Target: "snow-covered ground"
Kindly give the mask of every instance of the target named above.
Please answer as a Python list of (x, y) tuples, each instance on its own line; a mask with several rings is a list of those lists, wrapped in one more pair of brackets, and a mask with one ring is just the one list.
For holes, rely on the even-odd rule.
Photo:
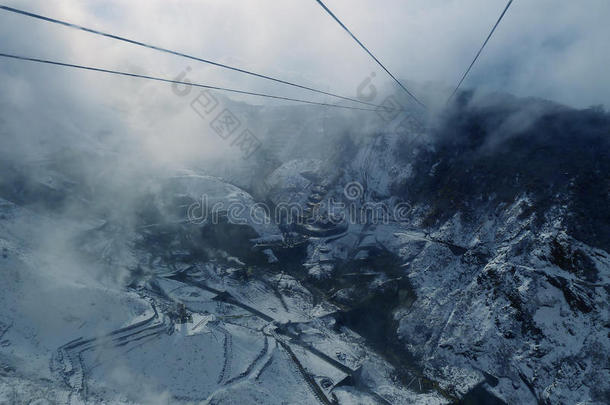
[[(314, 304), (312, 294), (290, 275), (271, 275), (244, 282), (235, 279), (230, 265), (211, 262), (192, 269), (177, 279), (161, 271), (144, 285), (125, 289), (108, 279), (105, 283), (91, 275), (100, 273), (72, 268), (56, 271), (51, 266), (74, 265), (74, 261), (56, 257), (53, 249), (40, 250), (41, 241), (36, 240), (36, 230), (47, 226), (89, 233), (92, 226), (43, 216), (3, 200), (2, 205), (2, 247), (4, 252), (2, 278), (2, 340), (0, 351), (3, 366), (0, 397), (9, 403), (30, 403), (35, 400), (63, 403), (163, 403), (176, 401), (214, 403), (330, 403), (335, 396), (345, 403), (359, 403), (367, 398), (373, 403), (398, 396), (424, 398), (431, 403), (444, 402), (436, 393), (417, 394), (394, 384), (391, 378), (392, 366), (366, 347), (364, 340), (348, 331), (337, 333), (324, 318), (329, 312)], [(287, 324), (303, 325), (302, 343), (277, 326)], [(192, 320), (181, 324), (175, 316), (176, 303), (183, 303)], [(373, 369), (356, 384), (349, 378), (362, 375), (361, 367)], [(101, 271), (112, 271), (103, 264), (92, 262)], [(68, 242), (54, 241), (53, 248)]]
[[(523, 193), (513, 200), (469, 206), (468, 214), (457, 208), (436, 222), (427, 221), (435, 201), (420, 201), (403, 188), (415, 178), (413, 163), (422, 151), (434, 151), (434, 145), (420, 135), (421, 128), (407, 134), (390, 132), (332, 141), (323, 130), (306, 132), (311, 137), (287, 137), (279, 131), (259, 135), (266, 149), (265, 160), (244, 162), (226, 161), (208, 168), (155, 172), (138, 183), (131, 199), (106, 204), (113, 209), (56, 211), (0, 199), (0, 403), (99, 403), (396, 404), (491, 403), (608, 404), (610, 373), (609, 313), (610, 253), (574, 238), (560, 218), (570, 215), (565, 205), (553, 204), (538, 219), (532, 214), (530, 194)], [(270, 209), (288, 203), (311, 222), (292, 224), (269, 213), (262, 221), (247, 214), (260, 203)], [(192, 207), (203, 209), (205, 195), (207, 204), (238, 204), (247, 209), (236, 215), (224, 214), (222, 221), (193, 216)], [(43, 190), (52, 183), (54, 194), (73, 181), (49, 170)], [(358, 214), (335, 222), (331, 199)], [(89, 204), (96, 191), (87, 190), (73, 199)], [(440, 159), (423, 176), (434, 178)], [(269, 128), (284, 121), (271, 113)], [(405, 149), (405, 135), (409, 157), (396, 152)], [(375, 218), (371, 212), (390, 214)], [(47, 180), (55, 175), (64, 182)]]

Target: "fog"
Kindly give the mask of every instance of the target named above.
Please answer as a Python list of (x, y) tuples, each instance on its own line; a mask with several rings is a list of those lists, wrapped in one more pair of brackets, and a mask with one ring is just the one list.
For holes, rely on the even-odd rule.
[[(113, 295), (138, 277), (147, 278), (140, 265), (158, 253), (153, 243), (142, 253), (136, 243), (146, 244), (141, 228), (156, 225), (147, 210), (163, 192), (162, 179), (191, 170), (216, 176), (251, 193), (258, 202), (266, 199), (258, 187), (274, 169), (294, 158), (329, 160), (335, 172), (362, 167), (362, 184), (371, 165), (379, 164), (384, 175), (384, 162), (365, 162), (363, 142), (385, 131), (393, 131), (402, 117), (389, 119), (373, 111), (343, 110), (220, 92), (8, 59), (0, 56), (0, 206), (10, 206), (18, 218), (2, 218), (0, 243), (11, 248), (5, 267), (15, 274), (15, 312), (58, 348), (71, 320), (58, 320), (63, 311), (79, 320), (111, 319), (121, 323), (144, 312), (144, 301), (133, 305), (134, 314), (124, 314)], [(410, 199), (423, 204), (436, 199), (443, 215), (454, 215), (454, 200), (477, 203), (480, 195), (502, 192), (512, 198), (522, 192), (522, 183), (508, 183), (516, 171), (544, 183), (565, 185), (552, 166), (565, 159), (561, 172), (602, 172), (608, 116), (599, 108), (573, 112), (594, 105), (610, 105), (610, 54), (608, 50), (610, 3), (606, 0), (516, 0), (471, 72), (455, 104), (446, 109), (446, 101), (505, 6), (507, 0), (419, 0), (401, 1), (328, 0), (326, 4), (409, 89), (430, 107), (425, 118), (436, 145), (411, 167), (414, 141), (408, 137), (392, 153), (401, 155), (404, 172), (417, 173), (391, 197)], [(288, 1), (164, 0), (8, 1), (6, 5), (323, 90), (380, 104), (393, 94), (401, 105), (412, 107), (409, 99), (352, 39), (312, 0)], [(0, 52), (321, 102), (348, 105), (352, 103), (0, 10)], [(236, 116), (241, 125), (235, 134), (220, 135), (211, 123), (225, 109)], [(587, 242), (608, 246), (603, 220), (590, 215), (592, 225), (580, 233)], [(582, 189), (578, 207), (604, 206), (606, 197), (590, 197), (597, 188), (597, 176), (580, 176), (593, 186)], [(144, 376), (138, 385), (121, 388), (136, 398), (142, 385), (149, 391), (143, 402), (167, 402), (170, 393), (158, 393)], [(471, 175), (471, 166), (488, 158), (496, 170), (486, 183)], [(245, 129), (261, 142), (254, 156), (236, 138)], [(110, 377), (115, 381), (137, 379), (120, 363)], [(554, 148), (538, 155), (529, 150), (534, 141)], [(500, 149), (509, 145), (522, 154), (513, 156)], [(109, 327), (102, 322), (94, 331), (105, 334)], [(456, 190), (448, 197), (437, 195), (438, 190)], [(205, 111), (211, 102), (215, 112)]]
[[(9, 5), (230, 64), (353, 96), (356, 85), (373, 70), (381, 80), (386, 79), (376, 65), (315, 2), (302, 0), (296, 2), (198, 1), (85, 1), (81, 2), (53, 1), (30, 1), (8, 2)], [(609, 60), (606, 41), (610, 33), (605, 20), (610, 10), (610, 5), (602, 0), (587, 0), (583, 2), (543, 0), (534, 2), (515, 1), (465, 85), (499, 89), (522, 96), (537, 96), (579, 107), (608, 102), (607, 96), (610, 82), (604, 68)], [(507, 2), (479, 0), (455, 1), (442, 0), (388, 1), (380, 3), (365, 1), (330, 0), (327, 4), (364, 43), (400, 78), (420, 83), (430, 81), (452, 86), (457, 82)], [(187, 61), (65, 28), (2, 12), (3, 49), (36, 55), (69, 59), (78, 63), (133, 69), (166, 76), (173, 75), (186, 65)], [(200, 80), (235, 87), (292, 92), (279, 85), (206, 66), (193, 66)]]
[[(40, 178), (40, 161), (62, 161), (59, 172), (74, 174), (92, 200), (85, 204), (63, 203), (63, 212), (103, 215), (128, 226), (148, 178), (191, 167), (214, 168), (218, 174), (221, 166), (249, 168), (239, 149), (212, 131), (209, 118), (195, 112), (192, 104), (201, 90), (173, 88), (168, 84), (4, 59), (0, 61), (0, 132), (4, 146), (0, 151), (3, 164), (19, 166), (22, 176)], [(350, 97), (372, 96), (367, 100), (377, 104), (397, 89), (385, 74), (314, 1), (240, 1), (141, 1), (9, 1), (8, 5), (246, 69)], [(605, 42), (610, 30), (603, 18), (610, 13), (610, 4), (602, 0), (580, 2), (543, 0), (534, 2), (515, 1), (463, 86), (481, 93), (497, 91), (547, 99), (577, 107), (608, 103), (610, 80), (604, 69), (610, 61)], [(331, 0), (327, 4), (398, 77), (435, 111), (442, 108), (448, 96), (505, 5), (503, 0), (374, 2)], [(336, 99), (41, 21), (2, 11), (0, 29), (2, 52), (182, 80), (334, 103)], [(335, 111), (319, 106), (267, 114), (266, 120), (251, 114), (238, 114), (244, 127), (253, 130), (260, 139), (273, 130), (288, 138), (305, 137), (299, 146), (310, 151), (322, 137), (309, 119), (331, 121), (329, 136), (382, 130), (376, 113)], [(222, 105), (239, 101), (264, 107), (284, 106), (286, 102), (246, 96), (215, 94)], [(282, 116), (290, 117), (291, 125), (270, 128), (267, 123)], [(527, 125), (517, 116), (515, 126)]]
[[(129, 211), (145, 176), (196, 166), (242, 165), (240, 150), (211, 130), (211, 117), (203, 117), (191, 107), (200, 90), (187, 88), (185, 96), (168, 84), (4, 59), (0, 63), (0, 132), (3, 141), (2, 160), (35, 172), (36, 162), (60, 156), (76, 156), (84, 166), (74, 163), (71, 170), (98, 196), (95, 206), (109, 212)], [(314, 1), (240, 1), (141, 1), (9, 1), (8, 5), (287, 80), (352, 97), (375, 93), (370, 102), (379, 103), (396, 88), (385, 74)], [(574, 107), (608, 103), (610, 80), (605, 70), (610, 58), (606, 43), (610, 30), (603, 18), (610, 13), (610, 4), (603, 0), (579, 2), (543, 0), (534, 2), (515, 1), (463, 86), (481, 93), (497, 91), (523, 96), (545, 98)], [(504, 0), (374, 2), (331, 0), (327, 4), (366, 45), (434, 111), (441, 108), (504, 6)], [(255, 91), (325, 102), (339, 102), (335, 99), (76, 30), (2, 11), (0, 29), (2, 52)], [(340, 113), (324, 108), (309, 107), (300, 114), (292, 110), (289, 115), (296, 124), (282, 129), (284, 137), (315, 137), (314, 130), (307, 128), (309, 118), (329, 117), (335, 123), (332, 133), (377, 131), (379, 123), (371, 112)], [(251, 114), (239, 116), (244, 128), (257, 128), (259, 137), (272, 130)], [(282, 101), (231, 95), (232, 100), (267, 107), (286, 105)]]
[[(283, 2), (267, 1), (195, 1), (179, 2), (157, 1), (11, 1), (8, 5), (83, 25), (354, 98), (365, 79), (377, 89), (388, 89), (389, 78), (314, 1)], [(189, 159), (203, 160), (236, 153), (227, 142), (221, 141), (189, 106), (195, 92), (188, 97), (179, 97), (165, 84), (4, 59), (0, 61), (3, 151), (24, 159), (81, 142), (96, 150), (101, 143), (135, 160), (181, 166)], [(575, 107), (609, 103), (610, 80), (605, 69), (610, 60), (606, 42), (610, 32), (604, 17), (610, 14), (610, 4), (603, 0), (588, 0), (584, 2), (543, 0), (534, 2), (515, 1), (463, 86), (481, 91), (501, 91), (521, 96), (546, 98)], [(441, 107), (505, 5), (504, 0), (375, 2), (332, 0), (327, 4), (396, 76), (404, 80), (417, 96), (433, 107)], [(188, 71), (186, 80), (325, 102), (339, 100), (245, 75), (3, 11), (0, 26), (3, 52), (172, 78)], [(231, 95), (248, 103), (271, 106), (285, 103), (267, 99)], [(381, 93), (373, 102), (380, 103), (384, 97)]]

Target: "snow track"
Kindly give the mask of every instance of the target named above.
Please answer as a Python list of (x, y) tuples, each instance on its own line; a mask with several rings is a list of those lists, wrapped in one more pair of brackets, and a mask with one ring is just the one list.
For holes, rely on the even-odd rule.
[(272, 362), (274, 350), (276, 345), (274, 339), (274, 345), (270, 347), (269, 342), (269, 338), (265, 336), (265, 342), (262, 349), (251, 363), (247, 367), (244, 371), (237, 376), (234, 377), (225, 381), (222, 387), (210, 394), (205, 403), (209, 405), (214, 398), (222, 394), (227, 394), (232, 389), (246, 383), (251, 380), (257, 380), (266, 367)]
[(278, 341), (282, 348), (287, 352), (295, 367), (297, 372), (303, 380), (304, 379), (312, 394), (323, 404), (328, 405), (332, 405), (332, 404), (320, 387), (315, 381), (313, 377), (307, 372), (291, 348), (288, 344), (282, 341)]
[(154, 304), (151, 304), (154, 312), (152, 316), (142, 321), (116, 330), (102, 336), (86, 339), (81, 337), (69, 342), (58, 348), (51, 360), (51, 370), (57, 373), (71, 391), (66, 400), (66, 404), (78, 403), (79, 398), (85, 400), (87, 396), (86, 387), (87, 372), (92, 368), (86, 367), (83, 358), (83, 353), (93, 350), (100, 350), (111, 348), (128, 347), (168, 331), (171, 324), (164, 318), (160, 318)]
[(232, 339), (232, 335), (223, 327), (218, 324), (209, 324), (210, 329), (216, 330), (222, 333), (224, 337), (223, 347), (224, 355), (224, 364), (218, 379), (218, 384), (226, 384), (230, 378), (231, 369), (232, 349), (233, 344)]
[(268, 339), (265, 335), (264, 343), (263, 347), (252, 362), (248, 365), (246, 369), (238, 375), (226, 381), (225, 385), (228, 385), (237, 381), (243, 379), (252, 374), (253, 370), (263, 357), (267, 354), (269, 347)]

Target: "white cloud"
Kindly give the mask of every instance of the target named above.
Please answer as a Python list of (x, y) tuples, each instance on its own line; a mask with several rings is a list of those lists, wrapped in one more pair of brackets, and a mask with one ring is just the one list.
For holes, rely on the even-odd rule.
[[(262, 0), (246, 1), (89, 0), (85, 1), (33, 0), (9, 1), (9, 5), (195, 55), (354, 97), (359, 84), (372, 72), (376, 72), (375, 85), (380, 89), (389, 79), (328, 15), (313, 0), (289, 1)], [(188, 107), (188, 100), (174, 96), (168, 85), (0, 59), (2, 102), (13, 113), (4, 114), (4, 128), (26, 140), (29, 133), (60, 132), (82, 135), (110, 131), (119, 136), (132, 137), (156, 159), (173, 162), (192, 155), (203, 157), (231, 151)], [(606, 0), (562, 1), (554, 0), (515, 1), (464, 86), (510, 92), (520, 96), (537, 96), (579, 107), (609, 103), (610, 79), (606, 69), (610, 61), (606, 40), (610, 37), (610, 27), (604, 19), (610, 14), (610, 4)], [(327, 0), (327, 4), (398, 77), (418, 83), (432, 82), (446, 85), (448, 90), (456, 83), (506, 3), (502, 0), (414, 0), (406, 1)], [(206, 83), (326, 101), (330, 98), (86, 33), (2, 11), (0, 17), (1, 51), (173, 78), (187, 66), (192, 68), (189, 79)], [(248, 103), (279, 104), (275, 101), (247, 97)], [(417, 94), (425, 99), (432, 97), (443, 100), (444, 95)]]

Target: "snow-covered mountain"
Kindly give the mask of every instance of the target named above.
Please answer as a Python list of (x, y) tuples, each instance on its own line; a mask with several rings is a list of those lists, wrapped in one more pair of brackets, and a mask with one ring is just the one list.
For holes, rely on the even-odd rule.
[(0, 400), (9, 403), (292, 403), (387, 404), (606, 403), (610, 402), (610, 176), (610, 116), (599, 109), (575, 110), (540, 100), (524, 100), (503, 95), (479, 96), (463, 92), (457, 102), (433, 120), (411, 112), (392, 118), (345, 112), (322, 115), (312, 107), (257, 107), (222, 99), (235, 114), (246, 117), (262, 147), (248, 159), (232, 155), (175, 168), (148, 166), (131, 171), (120, 151), (72, 144), (70, 151), (48, 153), (33, 164), (13, 159), (5, 161), (0, 186), (0, 280)]

